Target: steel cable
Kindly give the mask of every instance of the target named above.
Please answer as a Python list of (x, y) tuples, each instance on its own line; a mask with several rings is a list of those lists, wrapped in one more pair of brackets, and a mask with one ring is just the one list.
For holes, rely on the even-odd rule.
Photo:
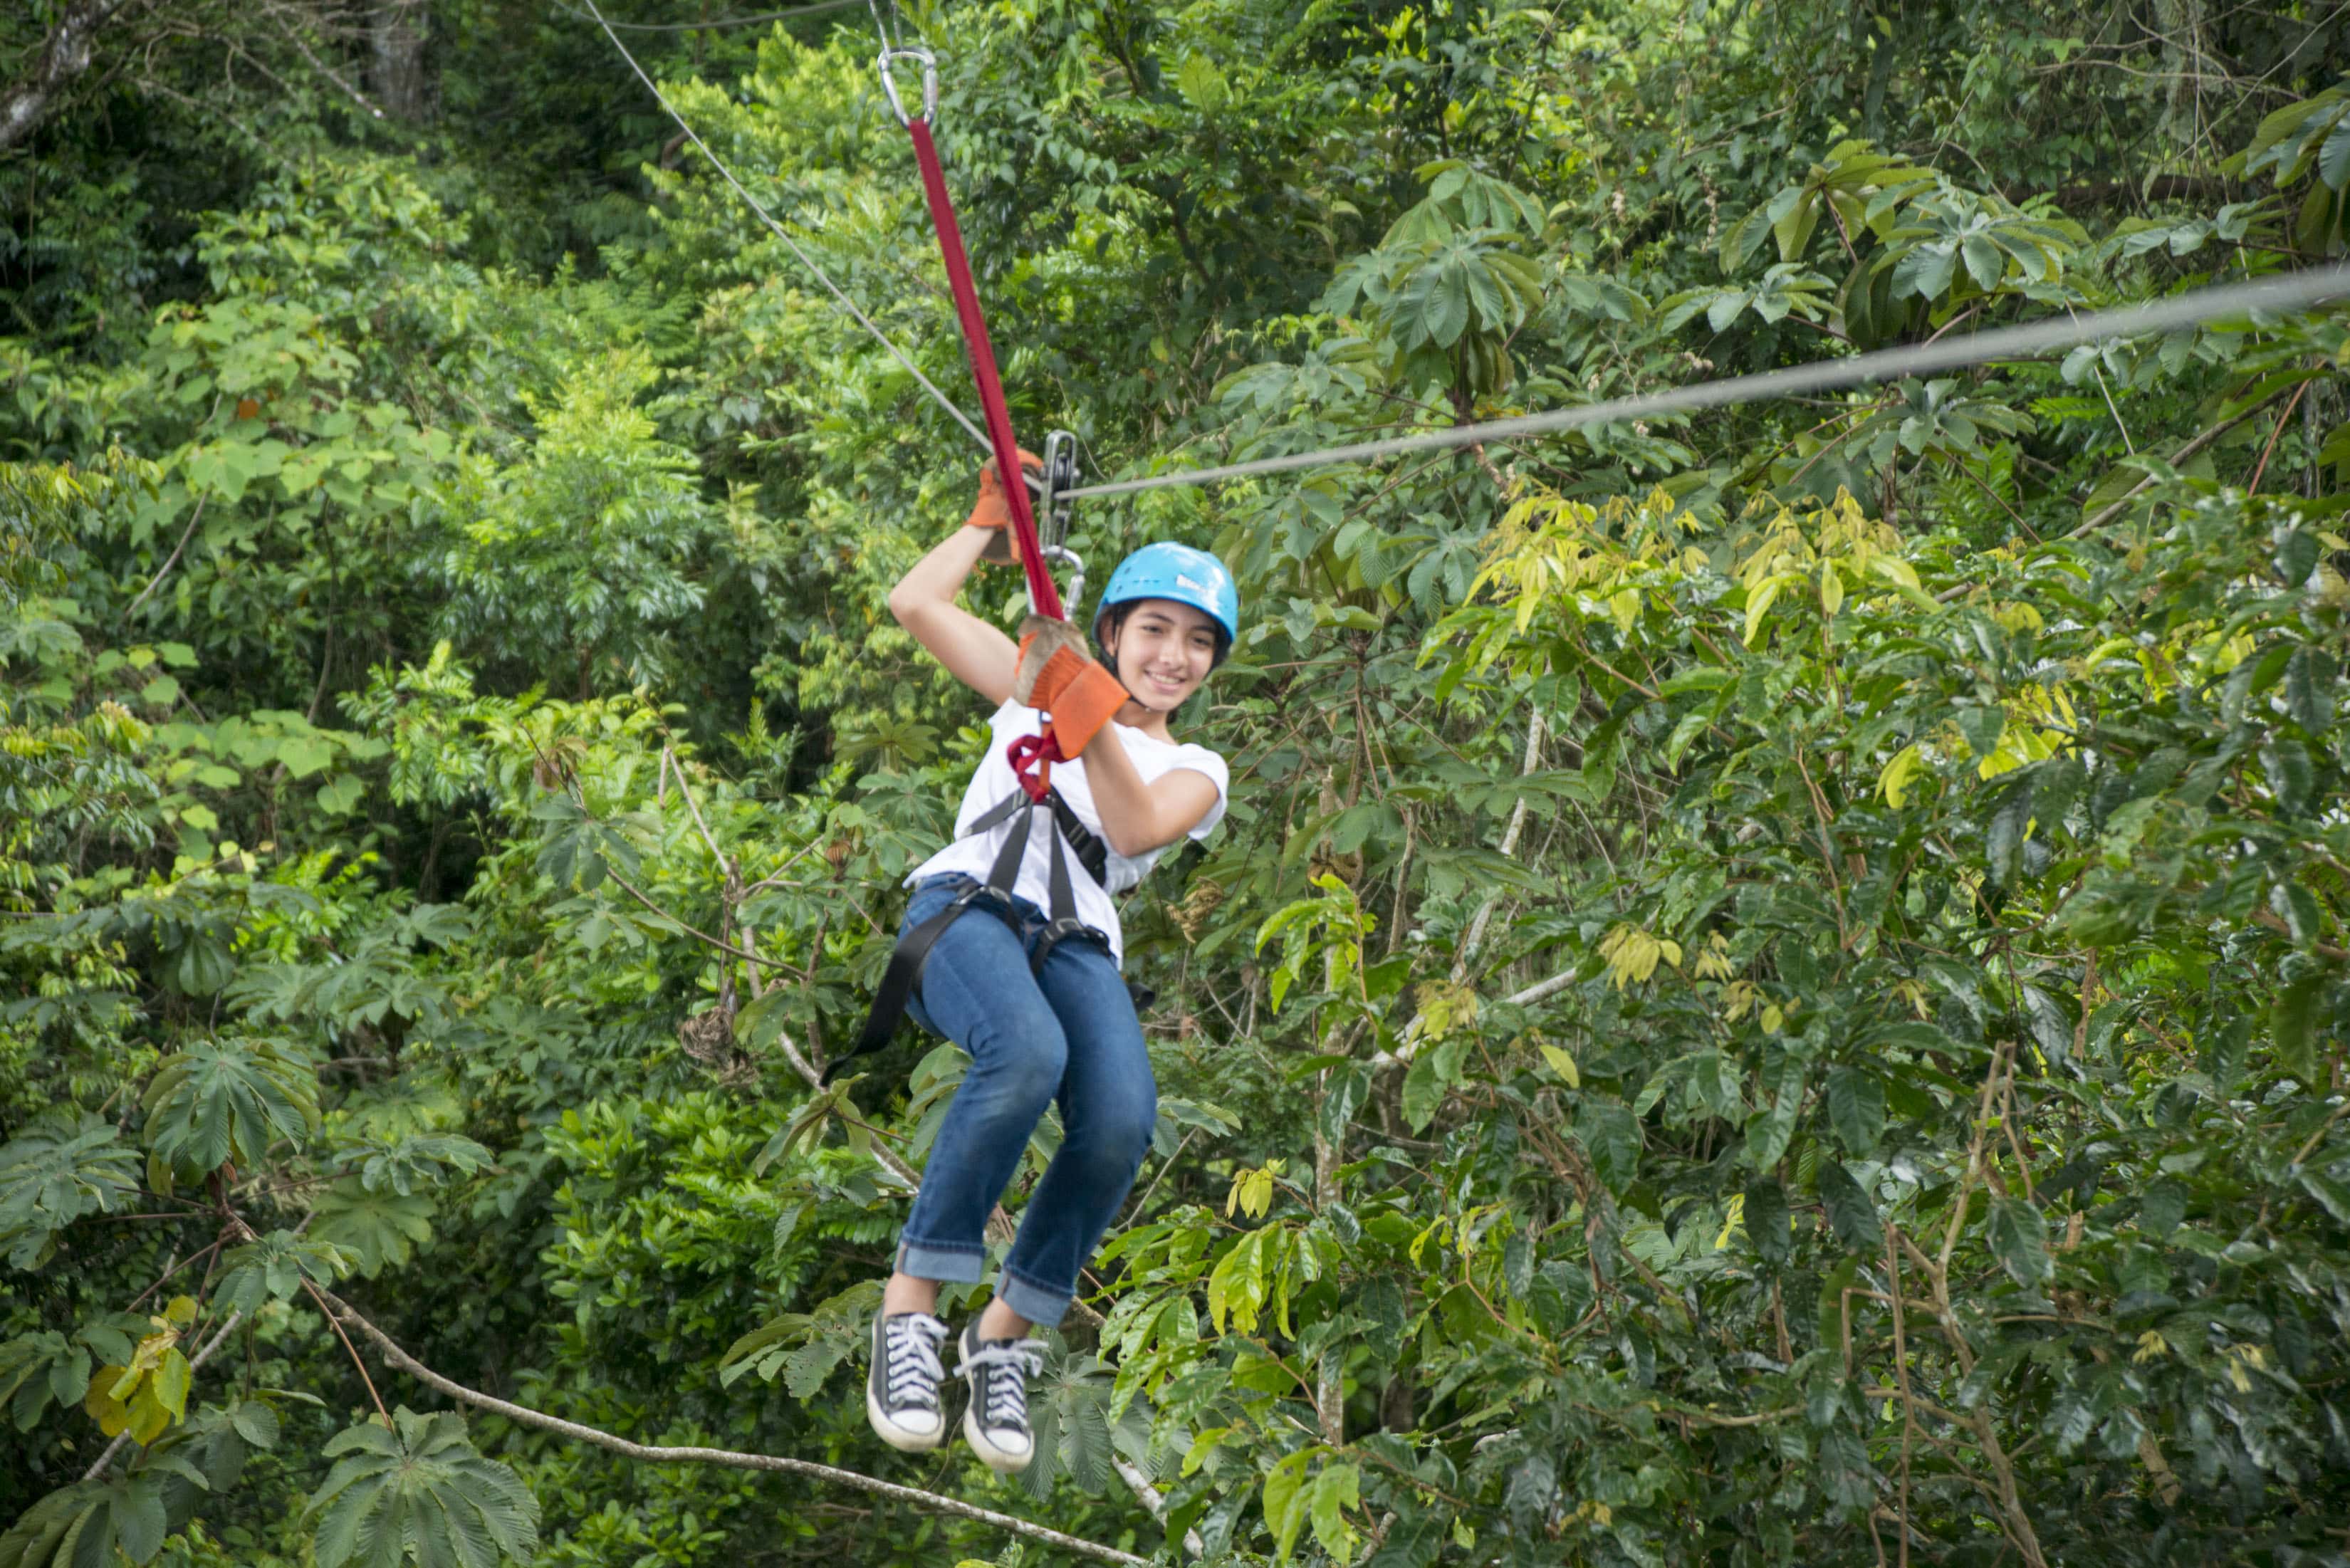
[(926, 376), (825, 272), (695, 131), (634, 57), (592, 0), (582, 0), (590, 15), (656, 100), (756, 215), (856, 320), (983, 450), (992, 450), (987, 434)]
[[(1063, 498), (1103, 497), (1184, 485), (1204, 485), (1266, 474), (1558, 433), (1569, 430), (1852, 388), (1939, 370), (1964, 369), (2001, 359), (2028, 358), (2099, 340), (2173, 330), (2258, 311), (2288, 313), (2350, 296), (2350, 264), (2218, 286), (2147, 304), (1998, 328), (1948, 342), (1907, 346), (1550, 411), (1200, 469), (1181, 470), (1063, 491)], [(696, 132), (629, 51), (592, 0), (580, 0), (626, 62), (682, 131), (764, 224), (849, 314), (983, 450), (993, 452), (990, 436), (923, 373), (828, 275)], [(840, 0), (806, 10), (845, 8), (858, 0)]]
[[(722, 30), (732, 27), (758, 25), (853, 8), (865, 0), (818, 0), (818, 3), (755, 14), (717, 17), (697, 22), (664, 23), (605, 22), (607, 29), (647, 33), (671, 33)], [(562, 0), (554, 0), (556, 7), (582, 19), (603, 20), (577, 10)]]
[(1180, 471), (1076, 488), (1063, 493), (1066, 498), (1107, 496), (1180, 485), (1200, 485), (1340, 462), (1367, 462), (1404, 453), (1549, 434), (1588, 425), (1620, 422), (1760, 400), (1840, 389), (1937, 370), (1956, 369), (1999, 359), (2031, 358), (2101, 339), (2171, 330), (2255, 311), (2287, 313), (2350, 295), (2350, 265), (2339, 265), (2274, 278), (2216, 286), (2151, 303), (2069, 318), (2054, 317), (1939, 343), (1903, 347), (1546, 412), (1201, 469)]

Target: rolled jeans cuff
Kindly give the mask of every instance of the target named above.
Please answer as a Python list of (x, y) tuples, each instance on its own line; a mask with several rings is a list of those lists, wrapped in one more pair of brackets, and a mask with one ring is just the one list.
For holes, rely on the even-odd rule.
[(1000, 1275), (997, 1293), (1010, 1309), (1019, 1316), (1042, 1328), (1056, 1327), (1066, 1313), (1073, 1298), (1070, 1291), (1045, 1286), (1017, 1273), (1007, 1265)]
[(986, 1253), (983, 1246), (945, 1243), (933, 1244), (901, 1239), (896, 1266), (898, 1272), (926, 1280), (943, 1282), (975, 1283), (983, 1279)]

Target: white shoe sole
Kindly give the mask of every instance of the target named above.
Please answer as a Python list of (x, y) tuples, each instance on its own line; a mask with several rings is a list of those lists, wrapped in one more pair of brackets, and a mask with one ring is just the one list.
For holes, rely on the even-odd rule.
[(914, 1453), (932, 1451), (941, 1446), (947, 1433), (947, 1423), (941, 1418), (937, 1431), (926, 1434), (907, 1429), (892, 1419), (873, 1395), (868, 1383), (867, 1393), (867, 1407), (869, 1425), (881, 1439), (898, 1451)]
[(962, 1422), (964, 1436), (971, 1448), (992, 1471), (1000, 1474), (1018, 1473), (1027, 1469), (1034, 1457), (1033, 1446), (1028, 1449), (1015, 1452), (1000, 1447), (988, 1438), (977, 1420), (975, 1410), (967, 1407)]

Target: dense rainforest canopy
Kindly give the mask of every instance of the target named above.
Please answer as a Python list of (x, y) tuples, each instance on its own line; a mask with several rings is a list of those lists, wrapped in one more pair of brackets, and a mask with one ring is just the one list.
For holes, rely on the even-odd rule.
[[(1087, 505), (1072, 540), (1097, 569), (1149, 539), (1215, 548), (1241, 576), (1248, 615), (1234, 657), (1176, 723), (1233, 760), (1232, 816), (1125, 904), (1162, 1098), (1156, 1146), (1039, 1389), (1041, 1460), (1018, 1482), (881, 1448), (856, 1407), (865, 1319), (962, 1057), (909, 1032), (867, 1072), (819, 1091), (888, 952), (905, 870), (944, 836), (983, 715), (889, 618), (887, 587), (967, 505), (979, 452), (754, 217), (568, 0), (30, 0), (0, 17), (0, 1568), (134, 1564), (1458, 1563), (2339, 1564), (2350, 1561), (2350, 917), (2347, 313), (2253, 316), (1846, 392)], [(2335, 264), (2350, 209), (2350, 8), (2336, 0), (998, 0), (903, 9), (941, 61), (941, 140), (1024, 439), (1073, 430), (1092, 476), (1136, 475), (1575, 404)], [(934, 381), (972, 401), (907, 141), (879, 92), (864, 10), (752, 17), (710, 0), (609, 0), (621, 36), (716, 152)], [(972, 607), (1016, 616), (1016, 576), (996, 572)]]

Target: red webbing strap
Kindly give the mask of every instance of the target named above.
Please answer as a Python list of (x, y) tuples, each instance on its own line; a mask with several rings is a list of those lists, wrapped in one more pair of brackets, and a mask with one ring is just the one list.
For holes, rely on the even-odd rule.
[(913, 118), (908, 123), (995, 459), (1009, 504), (1014, 533), (1033, 607), (1038, 615), (1062, 619), (1066, 614), (1043, 556), (992, 345), (930, 126), (926, 119)]

